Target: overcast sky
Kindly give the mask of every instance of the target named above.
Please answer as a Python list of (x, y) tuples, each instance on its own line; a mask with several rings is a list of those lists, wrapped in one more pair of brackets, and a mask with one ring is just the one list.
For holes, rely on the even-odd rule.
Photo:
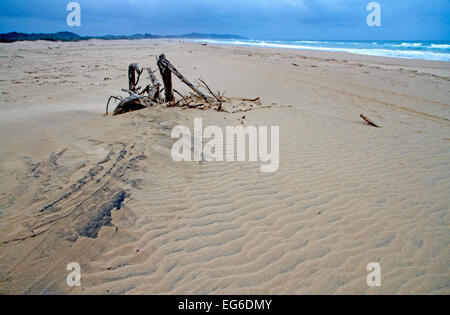
[(83, 35), (92, 35), (148, 33), (164, 35), (183, 34), (193, 32), (231, 34), (236, 34), (258, 39), (327, 39), (408, 40), (421, 39), (450, 40), (450, 0), (380, 0), (382, 23), (381, 27), (369, 27), (366, 22), (367, 15), (366, 6), (371, 0), (183, 0), (77, 0), (81, 7), (81, 27), (69, 27), (66, 23), (68, 0), (0, 0), (0, 32), (47, 32), (70, 31)]

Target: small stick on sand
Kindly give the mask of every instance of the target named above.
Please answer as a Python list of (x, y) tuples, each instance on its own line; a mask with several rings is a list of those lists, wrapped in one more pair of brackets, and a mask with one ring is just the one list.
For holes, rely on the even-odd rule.
[(365, 116), (366, 115), (360, 114), (360, 117), (369, 124), (369, 125), (377, 128), (381, 128), (381, 127)]

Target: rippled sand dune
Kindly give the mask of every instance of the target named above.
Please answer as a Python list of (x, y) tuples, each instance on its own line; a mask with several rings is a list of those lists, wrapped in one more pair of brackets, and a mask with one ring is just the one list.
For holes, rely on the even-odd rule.
[[(56, 294), (450, 294), (449, 216), (450, 194), (450, 63), (402, 60), (333, 53), (203, 45), (183, 41), (139, 41), (94, 41), (75, 43), (20, 43), (0, 45), (1, 112), (0, 123), (0, 293)], [(155, 67), (155, 56), (164, 53), (188, 78), (204, 78), (214, 89), (226, 90), (229, 97), (260, 97), (266, 108), (233, 114), (187, 109), (156, 107), (115, 117), (102, 116), (108, 96), (120, 94), (120, 89), (127, 86), (127, 65), (132, 62)], [(194, 118), (202, 118), (204, 126), (280, 126), (280, 167), (276, 173), (260, 173), (260, 162), (173, 162), (170, 153), (174, 140), (170, 137), (173, 127), (182, 124), (193, 128)], [(78, 261), (82, 270), (82, 287), (71, 288), (66, 285), (66, 265)], [(381, 287), (369, 288), (366, 281), (370, 261), (381, 265)], [(379, 123), (383, 128), (371, 128), (360, 119), (360, 112)], [(178, 81), (175, 88), (187, 91)]]

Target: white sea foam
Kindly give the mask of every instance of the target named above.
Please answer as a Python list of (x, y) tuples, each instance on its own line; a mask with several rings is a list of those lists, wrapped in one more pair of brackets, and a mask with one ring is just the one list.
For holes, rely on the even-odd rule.
[(432, 49), (433, 48), (440, 49), (450, 49), (450, 45), (446, 44), (431, 44)]
[[(422, 43), (403, 43), (399, 46), (404, 47), (419, 47), (423, 45)], [(395, 44), (394, 46), (396, 46)]]
[[(450, 53), (431, 51), (431, 48), (438, 48), (443, 49), (450, 48), (450, 45), (430, 45), (428, 50), (424, 50), (424, 46), (423, 43), (402, 43), (398, 45), (388, 44), (383, 46), (385, 48), (355, 48), (343, 47), (344, 44), (353, 46), (356, 44), (362, 45), (362, 43), (354, 42), (350, 42), (346, 43), (342, 42), (317, 42), (317, 44), (325, 44), (322, 46), (307, 46), (313, 41), (297, 41), (291, 42), (275, 41), (258, 41), (254, 40), (250, 41), (238, 40), (229, 41), (215, 40), (200, 40), (203, 42), (207, 42), (213, 44), (219, 44), (263, 47), (284, 48), (289, 49), (312, 50), (349, 53), (366, 55), (387, 57), (413, 59), (431, 60), (446, 61), (450, 61)], [(417, 48), (416, 50), (412, 49), (400, 49), (408, 47)], [(399, 47), (396, 49), (388, 49), (389, 46), (392, 47)], [(377, 47), (381, 47), (383, 45), (377, 45)], [(332, 45), (337, 45), (336, 47), (332, 47)]]
[(326, 44), (329, 42), (323, 41), (309, 41), (304, 40), (300, 41), (296, 41), (296, 43), (312, 44)]

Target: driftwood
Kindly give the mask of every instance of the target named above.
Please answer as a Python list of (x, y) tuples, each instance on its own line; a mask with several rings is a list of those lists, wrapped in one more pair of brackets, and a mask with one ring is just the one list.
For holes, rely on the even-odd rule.
[(157, 102), (161, 102), (160, 89), (161, 85), (152, 71), (150, 67), (146, 69), (148, 75), (148, 79), (150, 83), (147, 87), (146, 90), (148, 90), (148, 94), (153, 101)]
[(166, 63), (163, 62), (163, 60), (166, 60), (164, 54), (161, 54), (157, 62), (158, 67), (164, 84), (165, 96), (166, 103), (167, 102), (172, 102), (174, 99), (171, 74), (172, 74), (171, 70), (167, 67)]
[(180, 73), (170, 62), (166, 59), (164, 54), (161, 54), (158, 61), (158, 65), (162, 65), (165, 69), (168, 69), (175, 75), (184, 83), (189, 87), (208, 103), (212, 102), (212, 99), (205, 95)]
[(132, 111), (139, 110), (144, 108), (147, 106), (143, 106), (138, 97), (132, 96), (122, 99), (116, 108), (113, 113), (113, 115), (117, 115), (126, 113)]
[(136, 90), (140, 77), (142, 73), (142, 70), (140, 70), (137, 64), (130, 64), (129, 67), (128, 71), (129, 85), (129, 90), (134, 91)]
[[(118, 96), (113, 96), (109, 97), (106, 107), (106, 115), (108, 115), (109, 106), (112, 100), (118, 103), (112, 115), (117, 115), (153, 106), (164, 104), (169, 107), (182, 107), (200, 109), (212, 109), (217, 111), (232, 112), (246, 111), (253, 109), (256, 105), (261, 107), (261, 103), (259, 97), (254, 99), (242, 98), (229, 98), (219, 91), (214, 92), (204, 80), (200, 79), (196, 82), (197, 86), (193, 84), (175, 68), (162, 53), (157, 60), (158, 69), (164, 86), (163, 88), (155, 75), (156, 71), (152, 71), (151, 68), (140, 69), (137, 63), (130, 64), (128, 68), (128, 89), (122, 89), (122, 91), (130, 94), (126, 97)], [(173, 74), (189, 87), (193, 92), (184, 95), (173, 88), (172, 75)], [(143, 89), (138, 85), (141, 76), (145, 69), (147, 76), (147, 85)], [(175, 94), (179, 97), (178, 101)], [(161, 95), (164, 91), (164, 97)], [(203, 92), (199, 89), (206, 90)]]
[(381, 127), (365, 116), (366, 115), (360, 114), (360, 116), (365, 122), (371, 126), (378, 128), (382, 128)]

